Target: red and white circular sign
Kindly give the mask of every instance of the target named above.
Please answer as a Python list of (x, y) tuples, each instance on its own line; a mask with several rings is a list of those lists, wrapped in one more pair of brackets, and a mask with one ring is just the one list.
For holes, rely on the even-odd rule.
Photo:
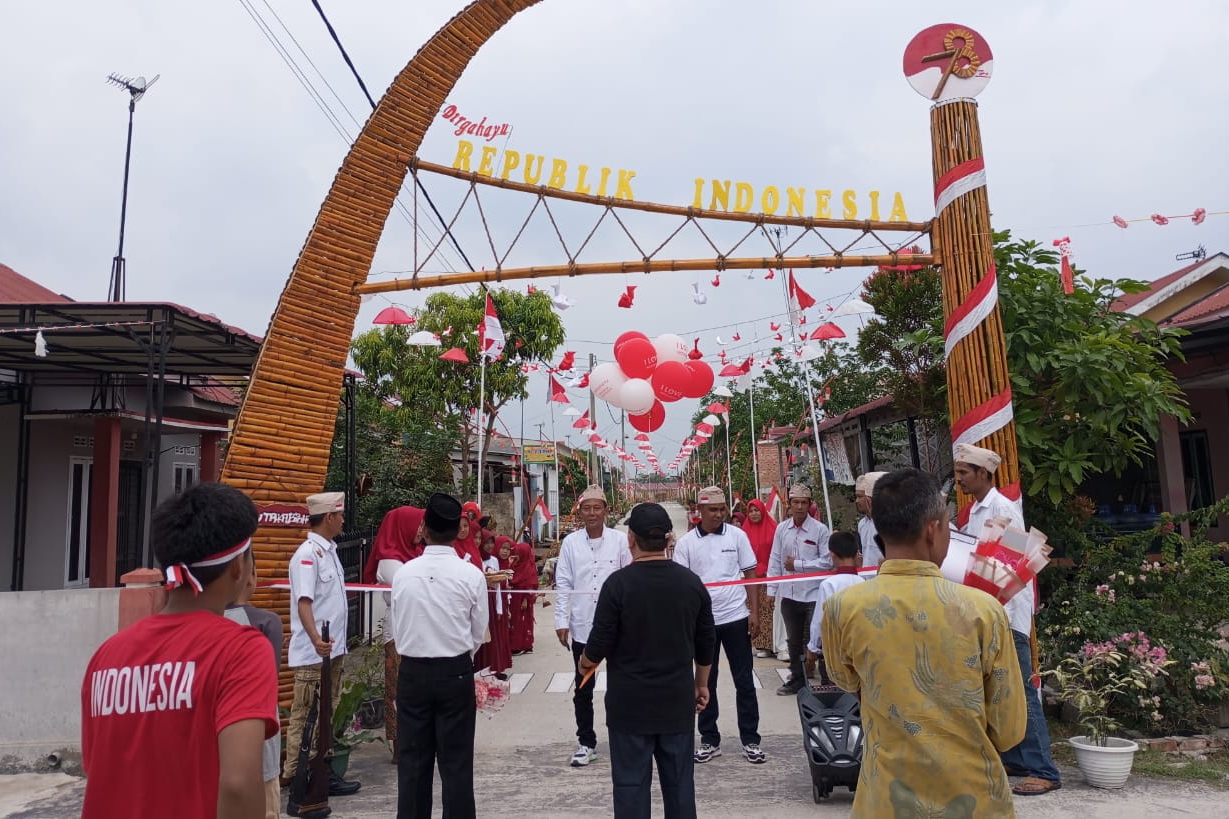
[(915, 35), (906, 48), (903, 62), (904, 72), (911, 86), (923, 96), (936, 102), (976, 96), (988, 84), (993, 68), (993, 58), (991, 50), (980, 34), (970, 28), (956, 24), (940, 24), (928, 28)]

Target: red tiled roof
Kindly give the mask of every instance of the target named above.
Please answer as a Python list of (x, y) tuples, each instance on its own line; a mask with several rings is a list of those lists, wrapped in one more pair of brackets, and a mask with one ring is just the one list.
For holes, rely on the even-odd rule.
[(1200, 260), (1152, 282), (1147, 290), (1136, 293), (1122, 295), (1114, 304), (1114, 310), (1123, 311), (1140, 302), (1194, 270), (1204, 263)]
[(190, 390), (193, 394), (202, 399), (210, 402), (227, 406), (238, 406), (240, 402), (234, 390), (230, 387), (215, 382), (210, 384), (191, 386)]
[(1167, 326), (1176, 325), (1180, 326), (1197, 323), (1207, 320), (1224, 317), (1229, 308), (1229, 287), (1224, 287), (1210, 294), (1200, 301), (1160, 323)]
[(12, 304), (25, 303), (58, 303), (71, 302), (72, 300), (45, 287), (16, 272), (0, 262), (0, 303)]

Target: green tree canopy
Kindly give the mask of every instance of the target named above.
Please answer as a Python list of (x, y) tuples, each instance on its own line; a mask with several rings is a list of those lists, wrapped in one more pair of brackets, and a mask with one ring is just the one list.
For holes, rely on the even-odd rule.
[[(433, 293), (416, 313), (417, 323), (413, 326), (387, 326), (367, 331), (354, 339), (351, 350), (355, 363), (374, 386), (376, 394), (435, 420), (443, 427), (465, 431), (458, 436), (462, 454), (462, 479), (469, 483), (470, 434), (483, 434), (483, 453), (488, 451), (498, 412), (510, 401), (524, 399), (528, 394), (528, 376), (524, 369), (530, 363), (550, 361), (566, 336), (561, 322), (545, 292), (490, 291), (507, 341), (501, 358), (487, 362), (485, 377), (485, 422), (481, 431), (475, 428), (479, 397), (480, 373), (477, 329), (485, 314), (485, 292), (480, 290), (467, 296), (444, 292)], [(471, 363), (458, 363), (440, 360), (441, 348), (408, 345), (406, 341), (411, 331), (425, 330), (439, 335), (444, 349), (455, 346), (466, 351)]]

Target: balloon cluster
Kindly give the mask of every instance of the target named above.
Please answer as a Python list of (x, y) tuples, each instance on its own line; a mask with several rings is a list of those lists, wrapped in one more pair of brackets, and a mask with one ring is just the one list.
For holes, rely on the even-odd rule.
[(617, 337), (614, 347), (615, 362), (599, 364), (590, 374), (589, 387), (596, 397), (627, 412), (631, 426), (641, 432), (653, 432), (661, 427), (665, 419), (665, 404), (688, 398), (700, 398), (706, 395), (714, 384), (715, 376), (710, 364), (689, 358), (690, 349), (682, 338), (673, 334), (663, 334), (652, 340), (639, 331), (628, 331)]

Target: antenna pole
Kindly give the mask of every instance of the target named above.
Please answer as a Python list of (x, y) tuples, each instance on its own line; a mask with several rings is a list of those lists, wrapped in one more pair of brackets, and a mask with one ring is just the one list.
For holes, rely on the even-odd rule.
[(143, 76), (135, 79), (123, 77), (113, 73), (108, 76), (107, 82), (128, 92), (130, 96), (121, 205), (121, 215), (118, 246), (116, 255), (113, 259), (109, 285), (108, 301), (118, 302), (126, 300), (126, 262), (124, 256), (124, 242), (126, 226), (126, 214), (135, 108), (136, 103), (160, 77), (157, 75), (147, 83)]
[(121, 216), (117, 254), (113, 259), (110, 279), (108, 300), (114, 302), (126, 301), (125, 269), (126, 265), (123, 253), (126, 222), (126, 211), (134, 117), (136, 97), (134, 95), (130, 98), (121, 205)]

